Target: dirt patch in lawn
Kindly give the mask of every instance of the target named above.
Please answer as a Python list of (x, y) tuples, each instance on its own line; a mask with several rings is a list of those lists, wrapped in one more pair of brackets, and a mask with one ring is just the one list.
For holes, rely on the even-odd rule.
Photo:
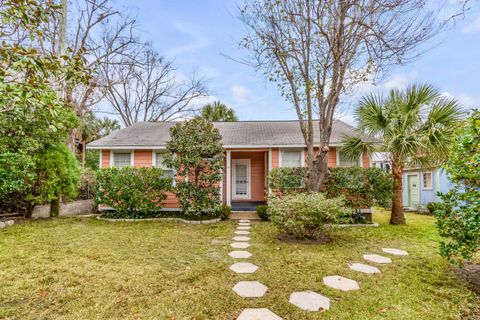
[(456, 268), (456, 272), (459, 276), (467, 281), (469, 285), (470, 289), (477, 293), (477, 295), (480, 295), (480, 265), (475, 263), (470, 262), (466, 262), (463, 268)]
[(307, 244), (321, 244), (330, 243), (332, 242), (332, 238), (330, 236), (326, 235), (321, 235), (317, 236), (314, 238), (304, 239), (300, 239), (295, 236), (296, 235), (286, 233), (282, 233), (277, 236), (277, 239), (281, 241), (286, 243)]

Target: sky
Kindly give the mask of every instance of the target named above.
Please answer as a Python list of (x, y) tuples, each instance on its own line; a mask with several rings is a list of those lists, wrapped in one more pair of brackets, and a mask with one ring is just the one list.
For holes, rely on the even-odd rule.
[[(117, 5), (127, 8), (136, 16), (140, 34), (146, 40), (151, 41), (154, 47), (162, 54), (174, 60), (179, 76), (187, 76), (194, 72), (207, 79), (210, 96), (201, 99), (200, 103), (218, 100), (233, 108), (241, 120), (279, 120), (296, 119), (296, 115), (290, 104), (281, 97), (276, 86), (267, 82), (263, 76), (248, 66), (228, 58), (242, 59), (248, 54), (236, 45), (245, 33), (245, 28), (238, 18), (237, 1), (225, 0), (117, 0)], [(466, 109), (480, 107), (480, 1), (473, 0), (473, 8), (466, 13), (465, 17), (459, 17), (447, 30), (425, 45), (429, 49), (415, 62), (407, 66), (393, 67), (378, 85), (365, 84), (359, 86), (352, 101), (369, 92), (384, 92), (396, 87), (401, 88), (415, 82), (424, 82), (432, 84), (447, 96), (456, 97)], [(354, 104), (341, 108), (337, 117), (353, 124), (352, 111)], [(454, 0), (450, 0), (450, 6), (447, 10), (459, 8)]]

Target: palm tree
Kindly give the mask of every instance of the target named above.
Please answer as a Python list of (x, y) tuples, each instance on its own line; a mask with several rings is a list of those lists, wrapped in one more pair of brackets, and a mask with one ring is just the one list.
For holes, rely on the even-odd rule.
[(421, 167), (438, 164), (446, 159), (453, 134), (462, 116), (459, 104), (455, 99), (447, 98), (441, 95), (438, 89), (426, 84), (414, 84), (404, 90), (392, 89), (387, 98), (382, 95), (369, 95), (363, 98), (355, 112), (358, 128), (362, 134), (362, 138), (354, 137), (344, 137), (342, 152), (349, 158), (356, 158), (363, 152), (383, 151), (388, 153), (392, 167), (392, 172), (395, 183), (390, 224), (405, 224), (405, 217), (403, 211), (402, 186), (402, 177), (405, 166), (417, 166)]
[(235, 111), (231, 108), (229, 108), (224, 104), (219, 101), (216, 101), (211, 104), (205, 105), (201, 110), (201, 117), (207, 120), (212, 121), (216, 121), (231, 122), (238, 121), (238, 117), (236, 116)]

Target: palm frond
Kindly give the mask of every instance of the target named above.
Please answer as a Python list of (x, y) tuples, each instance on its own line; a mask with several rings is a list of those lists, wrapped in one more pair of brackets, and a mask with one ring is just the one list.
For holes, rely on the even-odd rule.
[(345, 157), (350, 160), (355, 160), (359, 158), (364, 152), (372, 153), (376, 151), (376, 147), (374, 143), (364, 139), (358, 137), (354, 137), (344, 136), (342, 140), (342, 146), (340, 150)]
[(361, 99), (359, 106), (355, 112), (355, 116), (359, 124), (359, 130), (364, 131), (369, 135), (374, 136), (378, 135), (386, 129), (389, 125), (388, 119), (384, 113), (384, 106), (386, 101), (382, 95), (377, 95), (371, 94)]

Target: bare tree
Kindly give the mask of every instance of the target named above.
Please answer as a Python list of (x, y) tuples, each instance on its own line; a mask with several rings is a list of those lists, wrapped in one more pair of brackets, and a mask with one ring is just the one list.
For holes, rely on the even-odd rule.
[[(379, 74), (393, 64), (409, 63), (419, 55), (415, 50), (418, 46), (431, 38), (437, 31), (437, 24), (433, 13), (427, 10), (423, 0), (336, 0), (332, 1), (316, 0), (246, 0), (240, 11), (241, 18), (249, 30), (240, 45), (248, 50), (251, 56), (246, 60), (258, 70), (263, 72), (269, 80), (277, 84), (282, 95), (293, 104), (307, 148), (308, 186), (309, 190), (318, 191), (328, 172), (327, 165), (327, 158), (334, 114), (343, 94), (350, 88), (372, 76)], [(314, 125), (319, 127), (319, 137), (314, 137)]]
[(133, 48), (130, 52), (115, 56), (105, 64), (101, 65), (106, 87), (106, 97), (126, 127), (140, 121), (172, 121), (193, 113), (197, 108), (193, 105), (194, 99), (206, 95), (207, 91), (203, 80), (198, 78), (194, 75), (186, 81), (179, 80), (172, 61), (167, 59), (152, 49), (149, 43)]

